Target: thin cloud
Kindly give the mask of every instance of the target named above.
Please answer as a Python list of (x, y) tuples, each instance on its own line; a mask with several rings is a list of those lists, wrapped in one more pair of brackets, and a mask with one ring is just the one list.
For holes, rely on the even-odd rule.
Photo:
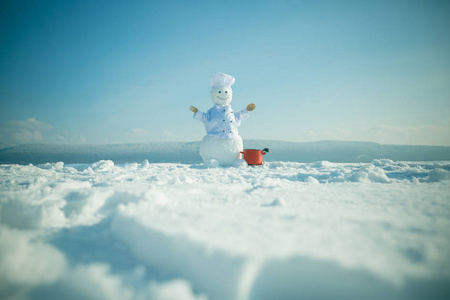
[(38, 143), (43, 142), (43, 132), (53, 129), (53, 126), (44, 122), (42, 122), (34, 118), (30, 118), (25, 120), (5, 122), (0, 125), (0, 137), (2, 144), (7, 144), (11, 145), (31, 143)]
[(419, 145), (435, 145), (450, 146), (450, 122), (443, 122), (438, 124), (419, 124), (415, 126), (398, 126), (382, 124), (377, 126), (354, 129), (347, 129), (337, 128), (333, 130), (325, 131), (308, 131), (304, 134), (311, 139), (316, 140), (341, 140), (364, 141), (371, 141), (383, 144)]
[(5, 147), (14, 146), (22, 144), (39, 143), (65, 143), (69, 144), (76, 143), (86, 143), (86, 139), (83, 137), (78, 135), (62, 132), (58, 132), (57, 128), (51, 124), (38, 120), (35, 118), (27, 118), (29, 119), (4, 122), (0, 123), (0, 146)]

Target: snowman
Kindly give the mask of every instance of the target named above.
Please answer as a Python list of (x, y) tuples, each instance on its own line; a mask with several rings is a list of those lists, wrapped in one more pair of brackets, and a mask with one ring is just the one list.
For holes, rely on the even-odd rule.
[(205, 167), (233, 166), (238, 167), (248, 165), (241, 157), (240, 151), (243, 151), (243, 142), (238, 133), (238, 128), (243, 120), (249, 117), (249, 111), (255, 110), (255, 104), (251, 103), (244, 109), (234, 113), (229, 103), (232, 101), (232, 91), (231, 87), (235, 82), (235, 78), (230, 75), (222, 73), (217, 73), (211, 76), (210, 81), (212, 87), (210, 94), (214, 106), (205, 113), (200, 111), (193, 105), (189, 108), (194, 114), (194, 119), (200, 121), (204, 124), (207, 135), (203, 137), (200, 147), (200, 154), (204, 161)]

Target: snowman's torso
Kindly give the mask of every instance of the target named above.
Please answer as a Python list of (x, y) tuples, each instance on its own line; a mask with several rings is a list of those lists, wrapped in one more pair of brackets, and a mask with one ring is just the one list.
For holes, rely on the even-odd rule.
[(194, 117), (204, 123), (205, 129), (208, 135), (212, 135), (221, 138), (227, 139), (231, 139), (238, 136), (238, 128), (243, 117), (244, 112), (234, 113), (230, 105), (224, 106), (219, 105), (215, 105), (205, 113), (198, 112)]

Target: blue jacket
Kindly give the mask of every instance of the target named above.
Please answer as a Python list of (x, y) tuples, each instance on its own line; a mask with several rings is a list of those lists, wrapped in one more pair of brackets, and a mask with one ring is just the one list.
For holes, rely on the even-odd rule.
[(194, 119), (201, 121), (204, 125), (207, 134), (219, 137), (219, 138), (230, 139), (234, 138), (239, 135), (237, 129), (240, 125), (241, 121), (245, 119), (250, 116), (246, 108), (236, 113), (234, 113), (230, 105), (227, 106), (215, 105), (205, 113), (199, 111), (194, 114)]

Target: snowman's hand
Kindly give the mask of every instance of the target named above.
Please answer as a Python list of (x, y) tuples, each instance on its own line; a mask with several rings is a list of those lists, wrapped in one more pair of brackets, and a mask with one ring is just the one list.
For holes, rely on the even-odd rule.
[(196, 107), (192, 106), (190, 106), (189, 109), (190, 110), (195, 113), (199, 112), (198, 111), (198, 109)]
[(247, 105), (246, 109), (248, 110), (246, 111), (253, 111), (255, 109), (256, 105), (252, 103), (248, 105)]

